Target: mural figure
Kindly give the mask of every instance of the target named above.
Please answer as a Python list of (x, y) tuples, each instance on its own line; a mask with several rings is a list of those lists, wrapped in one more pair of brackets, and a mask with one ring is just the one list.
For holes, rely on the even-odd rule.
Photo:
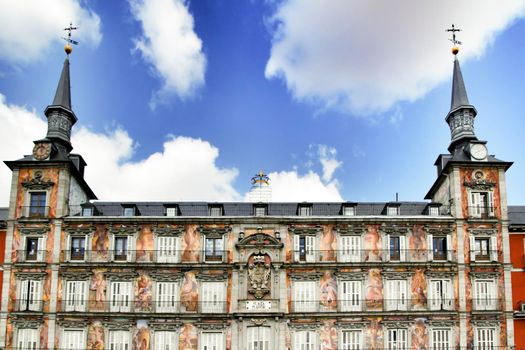
[(197, 350), (198, 338), (196, 328), (191, 324), (184, 324), (184, 325), (181, 330), (180, 337), (179, 350)]
[(320, 335), (320, 350), (337, 350), (337, 330), (334, 325), (334, 321), (325, 321), (321, 328)]
[(232, 233), (231, 233), (227, 235), (227, 259), (228, 263), (234, 262), (233, 261), (233, 257), (234, 245), (235, 245), (234, 241), (234, 237)]
[(427, 282), (424, 273), (422, 269), (417, 269), (414, 274), (412, 278), (411, 288), (411, 292), (412, 306), (414, 310), (426, 310), (427, 298), (426, 292), (427, 290)]
[(136, 244), (136, 260), (143, 262), (149, 262), (153, 261), (154, 242), (152, 230), (146, 225), (141, 231), (137, 239)]
[(88, 331), (87, 350), (104, 350), (104, 329), (100, 321), (95, 321), (88, 326)]
[(183, 252), (182, 255), (182, 262), (198, 262), (200, 259), (200, 249), (201, 245), (200, 240), (200, 235), (198, 229), (196, 225), (187, 225), (184, 235), (182, 247)]
[(337, 284), (335, 280), (332, 276), (331, 272), (326, 271), (321, 278), (320, 283), (320, 302), (322, 306), (326, 309), (333, 310), (337, 310)]
[(412, 328), (412, 332), (411, 347), (412, 350), (427, 350), (428, 336), (427, 329), (425, 323), (425, 319), (421, 318), (417, 318)]
[(135, 307), (143, 311), (152, 311), (152, 293), (151, 280), (149, 276), (142, 272), (140, 272), (136, 283), (135, 290)]
[(251, 262), (248, 267), (249, 292), (254, 295), (255, 298), (260, 299), (266, 294), (270, 291), (269, 285), (271, 272), (269, 260), (266, 255), (255, 255), (251, 257)]
[(106, 282), (104, 278), (103, 271), (101, 270), (94, 270), (92, 279), (90, 285), (90, 290), (95, 292), (95, 296), (94, 303), (93, 307), (100, 309), (104, 309), (105, 303), (105, 298)]
[(366, 289), (366, 307), (373, 310), (382, 309), (383, 294), (383, 290), (381, 273), (379, 269), (371, 269), (369, 272), (369, 276), (368, 285)]
[(134, 333), (133, 338), (132, 345), (133, 343), (133, 350), (149, 350), (150, 340), (150, 335), (147, 323), (148, 322), (140, 320), (138, 321), (137, 322), (137, 328)]
[(426, 260), (428, 255), (427, 252), (427, 246), (426, 237), (423, 225), (414, 225), (411, 236), (409, 238), (409, 249), (412, 255), (412, 260)]
[(44, 320), (42, 328), (41, 327), (39, 337), (40, 343), (40, 349), (47, 349), (48, 347), (48, 320)]
[(195, 276), (194, 272), (186, 272), (183, 284), (181, 288), (181, 305), (185, 307), (187, 311), (197, 311), (198, 301), (198, 287)]
[(335, 261), (336, 255), (336, 238), (334, 232), (333, 234), (332, 226), (323, 226), (323, 233), (320, 242), (320, 255), (321, 261)]
[(381, 238), (375, 226), (369, 226), (367, 233), (364, 234), (364, 241), (365, 261), (382, 261), (382, 255)]
[(383, 334), (382, 327), (377, 320), (372, 320), (370, 326), (366, 329), (365, 334), (365, 349), (376, 350), (383, 349)]
[(107, 261), (108, 257), (109, 242), (109, 238), (107, 232), (106, 227), (98, 225), (92, 239), (93, 261)]

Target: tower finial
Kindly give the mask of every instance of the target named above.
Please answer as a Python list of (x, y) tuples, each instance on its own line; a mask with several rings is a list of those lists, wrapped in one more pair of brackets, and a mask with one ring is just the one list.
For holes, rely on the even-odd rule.
[(69, 56), (72, 53), (73, 49), (71, 45), (70, 44), (78, 45), (79, 44), (78, 41), (71, 39), (71, 35), (73, 30), (77, 30), (79, 28), (77, 27), (73, 27), (72, 23), (71, 21), (69, 27), (63, 29), (68, 32), (68, 34), (67, 38), (63, 37), (63, 39), (67, 42), (64, 48), (65, 53)]
[(456, 56), (459, 51), (459, 47), (457, 46), (462, 44), (463, 43), (457, 40), (456, 39), (456, 32), (458, 32), (462, 30), (455, 27), (453, 23), (451, 26), (451, 28), (445, 30), (448, 32), (451, 32), (452, 34), (452, 38), (448, 40), (451, 41), (453, 44), (452, 53)]

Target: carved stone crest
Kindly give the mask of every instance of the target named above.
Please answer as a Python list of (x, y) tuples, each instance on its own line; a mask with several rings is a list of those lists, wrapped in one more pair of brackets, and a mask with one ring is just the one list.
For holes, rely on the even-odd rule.
[(269, 285), (270, 281), (270, 264), (266, 263), (266, 255), (254, 255), (252, 261), (249, 265), (248, 269), (249, 293), (253, 294), (255, 298), (260, 299), (266, 294), (270, 291)]
[(34, 190), (45, 190), (53, 186), (54, 184), (55, 183), (47, 179), (43, 179), (43, 176), (42, 171), (38, 170), (39, 171), (35, 171), (33, 179), (22, 182), (22, 186), (29, 189)]

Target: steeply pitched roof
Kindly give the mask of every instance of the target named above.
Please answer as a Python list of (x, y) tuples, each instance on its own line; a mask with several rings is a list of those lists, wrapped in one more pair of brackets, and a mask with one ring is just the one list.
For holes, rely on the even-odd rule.
[(64, 62), (62, 71), (53, 102), (53, 106), (61, 106), (71, 111), (71, 103), (70, 82), (69, 61), (67, 57)]
[(451, 111), (455, 110), (460, 107), (465, 106), (471, 106), (469, 102), (459, 62), (457, 58), (455, 58), (454, 63), (453, 79), (451, 101)]

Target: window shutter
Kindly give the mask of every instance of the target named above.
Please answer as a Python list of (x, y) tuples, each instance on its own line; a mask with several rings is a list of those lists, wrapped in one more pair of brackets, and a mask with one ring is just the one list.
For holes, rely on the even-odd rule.
[(494, 235), (490, 237), (490, 257), (491, 261), (498, 261), (498, 257), (497, 240), (497, 236)]
[(453, 306), (454, 302), (453, 299), (453, 294), (452, 285), (450, 280), (443, 280), (442, 283), (442, 288), (443, 308), (446, 310), (453, 310)]
[(73, 281), (67, 281), (66, 284), (66, 294), (65, 307), (65, 311), (74, 311), (75, 293), (75, 282)]
[(46, 251), (45, 242), (45, 237), (40, 237), (39, 236), (37, 246), (38, 244), (37, 257), (37, 261), (42, 262), (44, 261), (44, 255)]
[(351, 257), (350, 242), (350, 236), (340, 236), (340, 240), (339, 261), (343, 262), (347, 262), (350, 261)]
[(135, 237), (130, 235), (131, 236), (127, 236), (127, 261), (129, 262), (133, 261), (135, 246)]
[(76, 310), (81, 312), (85, 311), (86, 302), (87, 294), (87, 281), (77, 281), (77, 285), (76, 306), (77, 304)]
[(471, 192), (471, 208), (470, 213), (472, 216), (479, 217), (481, 216), (481, 206), (480, 193), (475, 192)]
[(119, 302), (118, 297), (120, 293), (119, 283), (117, 282), (113, 282), (111, 283), (110, 292), (110, 311), (119, 311), (118, 308)]
[(452, 261), (452, 251), (453, 253), (452, 245), (452, 241), (451, 236), (452, 235), (448, 234), (446, 236), (446, 247), (447, 253), (446, 251), (447, 257), (447, 261)]
[(385, 253), (382, 255), (385, 257), (385, 261), (389, 261), (390, 259), (390, 236), (388, 233), (386, 236), (386, 245), (384, 245), (385, 247)]
[(300, 259), (300, 252), (299, 235), (295, 235), (293, 236), (294, 246), (294, 262), (298, 262)]
[(306, 236), (305, 244), (306, 248), (306, 261), (309, 262), (315, 262), (315, 237), (313, 236), (307, 235), (309, 236)]
[(24, 311), (28, 309), (28, 301), (29, 281), (27, 280), (21, 280), (19, 283), (19, 292), (18, 301), (19, 309), (20, 311)]
[(490, 214), (490, 216), (494, 216), (495, 212), (494, 194), (493, 191), (489, 191), (488, 194), (488, 210)]
[(406, 260), (406, 236), (401, 236), (399, 237), (400, 241), (400, 261), (402, 261), (402, 262)]
[(114, 235), (110, 235), (109, 246), (109, 259), (110, 261), (114, 261), (115, 259), (115, 237)]
[(432, 234), (428, 234), (427, 237), (427, 243), (428, 259), (429, 261), (433, 261), (433, 248), (434, 250), (433, 243), (433, 238)]
[(393, 280), (388, 280), (386, 284), (387, 288), (386, 293), (387, 300), (386, 301), (386, 310), (388, 311), (393, 310), (394, 306), (394, 300), (397, 296), (396, 285)]
[(399, 295), (398, 310), (407, 310), (407, 281), (405, 280), (400, 280), (398, 281), (399, 285)]
[(430, 282), (429, 291), (429, 306), (430, 310), (440, 310), (441, 295), (440, 291), (441, 285), (440, 281), (432, 281)]
[(470, 235), (470, 258), (471, 262), (474, 262), (476, 257), (475, 237), (475, 236)]
[(498, 302), (499, 301), (498, 294), (498, 286), (495, 280), (491, 284), (490, 282), (490, 287), (489, 300), (490, 310), (495, 310)]
[(66, 261), (71, 261), (71, 236), (68, 234), (67, 236), (65, 250), (64, 258), (65, 256)]
[(40, 311), (41, 301), (42, 303), (41, 296), (41, 281), (39, 280), (33, 280), (29, 281), (29, 310), (34, 311)]

